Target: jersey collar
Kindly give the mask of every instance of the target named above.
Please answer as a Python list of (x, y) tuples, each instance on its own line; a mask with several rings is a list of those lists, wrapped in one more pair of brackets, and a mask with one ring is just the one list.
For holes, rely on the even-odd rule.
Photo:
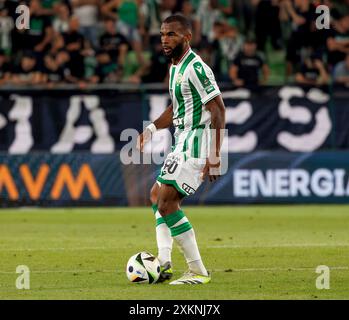
[(189, 54), (191, 52), (191, 48), (189, 46), (188, 48), (179, 60), (177, 64), (172, 64), (175, 66), (179, 66)]

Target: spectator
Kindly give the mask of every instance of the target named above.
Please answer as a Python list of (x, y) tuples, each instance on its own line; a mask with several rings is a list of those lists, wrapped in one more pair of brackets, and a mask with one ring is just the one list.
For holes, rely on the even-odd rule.
[(229, 74), (232, 81), (234, 85), (239, 87), (242, 86), (251, 88), (255, 88), (259, 86), (267, 83), (269, 75), (269, 68), (262, 57), (258, 54), (256, 42), (254, 40), (248, 39), (243, 46), (243, 50), (234, 61), (230, 68)]
[[(35, 0), (28, 1), (30, 13), (30, 22), (29, 29), (21, 29), (13, 28), (11, 35), (12, 52), (14, 54), (23, 52), (25, 50), (32, 50), (34, 47), (34, 51), (43, 55), (44, 53), (49, 47), (52, 42), (52, 32), (51, 21), (49, 17), (42, 14), (42, 8), (39, 0)], [(7, 8), (8, 14), (12, 19), (13, 23), (17, 19), (18, 15), (16, 11), (17, 6), (23, 2), (19, 1), (6, 1)]]
[(8, 16), (8, 12), (5, 2), (5, 0), (0, 0), (0, 17), (3, 17)]
[(7, 12), (7, 16), (8, 16), (14, 21), (18, 16), (16, 12), (18, 5), (28, 3), (28, 1), (16, 0), (7, 0), (3, 1), (4, 0), (0, 1), (3, 2), (2, 8), (6, 10)]
[[(17, 55), (17, 53), (22, 54), (25, 49), (26, 51), (27, 41), (27, 37), (26, 30), (24, 29), (20, 29), (13, 27), (10, 36), (11, 48), (11, 52), (13, 55)], [(16, 12), (17, 7), (20, 3), (20, 1), (16, 0), (6, 0), (5, 3), (5, 9), (4, 11), (6, 15), (10, 18), (13, 25), (14, 25), (16, 20), (18, 16)]]
[(330, 29), (318, 29), (316, 25), (316, 21), (314, 20), (311, 26), (311, 33), (308, 45), (310, 45), (314, 48), (316, 52), (320, 54), (327, 55), (330, 68), (332, 69), (336, 63), (344, 59), (345, 55), (345, 51), (344, 53), (337, 52), (336, 48), (336, 38), (341, 40), (345, 38), (349, 39), (349, 28), (345, 16), (342, 17), (341, 13), (335, 5), (333, 1), (329, 0), (322, 0), (324, 5), (328, 6), (330, 10)]
[(41, 8), (40, 12), (42, 15), (53, 16), (57, 10), (59, 5), (60, 5), (60, 0), (42, 0), (41, 3)]
[(232, 1), (232, 6), (234, 17), (237, 19), (238, 23), (238, 28), (246, 35), (248, 35), (255, 31), (254, 25), (255, 27), (255, 16), (256, 8), (259, 2), (259, 0), (236, 0)]
[(214, 23), (224, 20), (224, 16), (223, 12), (219, 9), (218, 0), (201, 0), (196, 16), (196, 20), (201, 34), (201, 38), (200, 41), (211, 44), (214, 40)]
[(232, 3), (234, 1), (230, 0), (215, 0), (216, 5), (220, 11), (221, 11), (224, 16), (225, 17), (227, 18), (232, 15), (233, 12)]
[(98, 24), (99, 0), (70, 0), (73, 12), (73, 15), (77, 17), (80, 23), (79, 32), (83, 35), (86, 40), (88, 40), (94, 49), (98, 48)]
[(69, 68), (67, 66), (70, 58), (68, 53), (64, 50), (60, 50), (55, 56), (50, 54), (48, 54), (44, 57), (43, 78), (44, 83), (48, 84), (49, 87), (54, 87), (60, 84), (67, 82), (77, 82), (77, 79), (72, 78)]
[(11, 68), (9, 62), (8, 64), (8, 59), (4, 51), (0, 49), (0, 86), (7, 83), (10, 79), (11, 75)]
[(349, 15), (349, 0), (336, 0), (335, 2), (336, 8), (337, 8), (339, 12), (341, 12), (342, 15)]
[(293, 73), (294, 69), (293, 67), (297, 65), (301, 62), (301, 57), (300, 55), (301, 49), (309, 44), (311, 40), (311, 26), (316, 17), (315, 16), (315, 8), (310, 0), (294, 0), (294, 6), (290, 0), (284, 0), (281, 4), (283, 8), (284, 17), (291, 18), (292, 24), (292, 32), (289, 40), (287, 44), (287, 51), (286, 55), (287, 65), (287, 74), (289, 75)]
[(158, 35), (158, 39), (152, 38), (153, 43), (151, 43), (151, 46), (154, 50), (152, 54), (151, 59), (148, 63), (144, 65), (138, 70), (132, 76), (128, 78), (128, 82), (135, 83), (142, 83), (140, 82), (149, 83), (168, 83), (168, 76), (169, 62), (162, 52), (162, 48), (160, 38)]
[(201, 42), (198, 47), (195, 48), (195, 50), (200, 56), (204, 62), (210, 66), (214, 66), (217, 61), (215, 61), (215, 58), (213, 54), (213, 47), (207, 44), (208, 43)]
[(201, 36), (200, 33), (200, 27), (199, 23), (196, 19), (194, 11), (193, 6), (190, 0), (184, 0), (182, 3), (181, 10), (180, 14), (181, 13), (191, 22), (192, 28), (192, 39), (191, 43), (192, 47), (196, 47), (199, 45)]
[[(71, 72), (70, 77), (64, 77), (63, 81), (76, 83), (85, 78), (90, 78), (96, 70), (96, 59), (94, 51), (100, 48), (108, 53), (113, 63), (117, 65), (119, 76), (124, 68), (123, 80), (136, 83), (145, 82), (166, 81), (167, 63), (158, 47), (158, 36), (162, 21), (171, 14), (179, 12), (191, 20), (193, 28), (192, 47), (201, 54), (205, 62), (212, 66), (221, 82), (232, 79), (237, 83), (248, 85), (263, 82), (267, 76), (268, 67), (258, 53), (252, 58), (243, 56), (244, 52), (240, 53), (243, 40), (246, 36), (255, 38), (257, 42), (257, 51), (265, 49), (268, 36), (274, 49), (280, 48), (280, 24), (283, 28), (283, 39), (287, 41), (287, 58), (288, 74), (292, 74), (295, 70), (299, 70), (298, 81), (301, 74), (314, 75), (320, 70), (301, 58), (303, 51), (310, 46), (315, 55), (324, 56), (324, 60), (331, 69), (344, 59), (349, 49), (349, 20), (347, 16), (349, 0), (179, 0), (41, 0), (0, 0), (0, 48), (11, 54), (11, 60), (19, 62), (25, 50), (34, 51), (39, 63), (45, 64), (45, 73), (51, 66), (55, 73), (54, 61), (64, 47), (68, 68)], [(31, 13), (30, 30), (13, 29), (14, 21), (18, 16), (15, 11), (20, 3), (29, 4)], [(315, 25), (316, 18), (315, 7), (323, 3), (331, 9), (331, 30), (318, 30)], [(255, 66), (236, 65), (239, 61), (237, 53), (241, 59), (255, 62)], [(271, 55), (275, 58), (274, 66), (279, 65), (281, 54)], [(131, 48), (136, 55), (128, 55)], [(103, 20), (99, 21), (99, 9)], [(291, 33), (286, 32), (292, 27)], [(275, 68), (276, 73), (281, 69)], [(239, 74), (247, 79), (242, 79)]]
[(69, 30), (65, 33), (63, 35), (66, 50), (67, 50), (70, 56), (70, 60), (68, 66), (71, 71), (71, 75), (75, 78), (80, 79), (84, 78), (85, 72), (84, 57), (82, 53), (85, 47), (84, 38), (79, 32), (79, 26), (80, 28), (78, 17), (74, 16), (70, 18), (69, 25)]
[(23, 55), (18, 66), (14, 68), (13, 73), (10, 80), (13, 84), (18, 85), (28, 85), (26, 86), (41, 84), (43, 83), (44, 79), (42, 71), (42, 67), (37, 57), (33, 52), (27, 51)]
[(118, 19), (118, 9), (119, 1), (109, 0), (105, 0), (103, 4), (101, 6), (101, 11), (103, 18), (111, 18), (115, 20), (116, 22)]
[[(144, 21), (144, 17), (140, 8), (140, 0), (111, 0), (103, 5), (101, 11), (106, 16), (113, 17), (117, 17), (117, 28), (121, 34), (123, 34), (131, 44), (133, 49), (136, 54), (138, 62), (140, 65), (144, 64), (142, 41), (141, 39), (141, 35), (143, 36), (145, 32)], [(114, 12), (117, 11), (117, 14)]]
[(53, 29), (51, 24), (51, 20), (48, 16), (42, 15), (40, 11), (42, 6), (38, 0), (31, 0), (29, 8), (31, 13), (30, 20), (30, 28), (26, 32), (27, 39), (26, 48), (31, 50), (33, 48), (35, 52), (39, 53), (42, 55), (48, 50), (52, 42), (53, 33)]
[(348, 15), (341, 18), (335, 26), (329, 32), (327, 40), (328, 58), (328, 62), (331, 67), (335, 66), (339, 62), (345, 59), (347, 53), (349, 53), (349, 15)]
[(55, 61), (59, 69), (63, 70), (64, 76), (65, 81), (69, 83), (75, 83), (79, 81), (79, 79), (73, 77), (71, 73), (71, 71), (69, 67), (70, 63), (70, 56), (68, 52), (64, 49), (62, 49), (58, 51), (55, 57)]
[(337, 64), (334, 70), (334, 82), (337, 84), (341, 84), (347, 86), (349, 86), (349, 53), (348, 53), (345, 60)]
[(183, 1), (169, 0), (162, 0), (160, 1), (162, 9), (163, 10), (169, 12), (174, 13), (181, 9), (181, 2)]
[[(328, 39), (332, 34), (331, 30), (325, 29), (318, 29), (316, 25), (316, 20), (314, 19), (310, 26), (310, 34), (309, 39), (306, 45), (312, 48), (313, 53), (319, 56), (326, 57), (327, 53), (327, 43)], [(339, 12), (334, 5), (332, 1), (328, 0), (323, 0), (323, 4), (329, 7), (331, 16), (330, 17), (330, 24), (332, 29), (337, 29), (341, 17)]]
[(64, 73), (62, 73), (58, 66), (58, 65), (53, 55), (47, 54), (44, 58), (43, 76), (44, 80), (43, 81), (51, 86), (55, 84), (60, 83), (64, 81)]
[(51, 47), (49, 51), (50, 54), (54, 55), (58, 54), (56, 53), (63, 48), (65, 44), (63, 35), (61, 33), (55, 32), (53, 34), (53, 39)]
[(213, 47), (216, 53), (215, 58), (215, 69), (218, 74), (218, 79), (223, 80), (229, 80), (224, 77), (228, 77), (229, 67), (232, 62), (237, 57), (239, 53), (242, 49), (243, 43), (243, 38), (240, 34), (237, 28), (237, 24), (235, 18), (229, 18), (227, 21), (215, 23), (214, 27), (215, 35), (215, 42), (213, 43)]
[(120, 81), (121, 77), (121, 70), (119, 66), (114, 62), (112, 60), (108, 52), (104, 50), (99, 50), (101, 51), (98, 51), (96, 56), (97, 60), (98, 63), (95, 71), (95, 75), (92, 76), (89, 80), (93, 83), (115, 83)]
[[(322, 3), (319, 3), (325, 5), (330, 9), (330, 22), (332, 25), (337, 23), (338, 21), (341, 17), (341, 12), (344, 12), (344, 10), (340, 10), (333, 0), (322, 0)], [(346, 15), (345, 12), (344, 15)], [(348, 3), (349, 5), (349, 2)]]
[(274, 49), (279, 50), (282, 48), (281, 43), (281, 26), (279, 18), (280, 11), (279, 4), (279, 0), (260, 0), (257, 5), (255, 17), (255, 32), (257, 43), (257, 49), (260, 51), (265, 52), (266, 47), (266, 43), (269, 36)]
[(9, 50), (11, 46), (11, 31), (13, 30), (14, 24), (12, 19), (8, 14), (8, 10), (4, 1), (0, 1), (0, 49), (4, 49)]
[(160, 27), (161, 27), (162, 21), (172, 14), (173, 7), (168, 5), (164, 6), (162, 1), (156, 0), (145, 0), (141, 6), (141, 10), (144, 21), (145, 35), (147, 39), (144, 40), (146, 44), (150, 43), (154, 43), (154, 39), (158, 39)]
[(296, 83), (303, 85), (310, 85), (315, 86), (328, 84), (329, 76), (323, 63), (320, 57), (313, 53), (307, 57), (301, 65), (300, 71), (296, 73), (295, 79)]
[(100, 40), (100, 48), (108, 52), (113, 61), (117, 63), (119, 67), (123, 68), (125, 61), (126, 56), (129, 49), (129, 45), (127, 39), (121, 34), (116, 30), (115, 20), (111, 18), (106, 18), (104, 21), (104, 26), (105, 32), (101, 35)]
[(63, 33), (67, 32), (69, 28), (70, 12), (68, 5), (64, 3), (61, 3), (57, 5), (56, 10), (57, 13), (54, 18), (53, 23), (53, 27), (55, 31), (59, 33)]

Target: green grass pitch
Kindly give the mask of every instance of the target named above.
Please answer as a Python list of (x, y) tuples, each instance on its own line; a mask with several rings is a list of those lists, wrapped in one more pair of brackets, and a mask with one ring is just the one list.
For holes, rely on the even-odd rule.
[[(167, 284), (143, 285), (129, 283), (125, 275), (125, 266), (129, 257), (139, 251), (145, 250), (157, 254), (152, 208), (68, 209), (30, 209), (0, 210), (0, 299), (282, 299), (349, 299), (349, 206), (242, 206), (202, 207), (183, 207), (194, 227), (204, 262), (212, 272), (212, 282), (207, 285), (172, 287)], [(30, 268), (30, 290), (16, 290), (16, 268), (20, 264)], [(320, 264), (330, 267), (330, 289), (317, 290), (315, 284), (318, 275), (315, 271)], [(173, 261), (176, 278), (186, 269), (185, 261), (176, 246), (173, 251)]]

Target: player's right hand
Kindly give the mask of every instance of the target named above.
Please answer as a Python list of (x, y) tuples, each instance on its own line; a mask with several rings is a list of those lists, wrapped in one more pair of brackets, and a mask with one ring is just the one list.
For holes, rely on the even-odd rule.
[(210, 182), (212, 182), (216, 180), (220, 177), (221, 173), (221, 163), (220, 156), (214, 157), (210, 156), (210, 157), (206, 159), (206, 165), (205, 165), (201, 174), (201, 179), (204, 181), (208, 175)]
[(149, 141), (151, 140), (152, 133), (151, 132), (148, 128), (146, 128), (143, 133), (138, 136), (137, 138), (137, 142), (136, 147), (139, 151), (143, 152), (144, 145)]

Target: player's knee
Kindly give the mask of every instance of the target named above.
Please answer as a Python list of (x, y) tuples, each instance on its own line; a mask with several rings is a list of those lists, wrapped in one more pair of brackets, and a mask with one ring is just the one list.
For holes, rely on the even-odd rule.
[(158, 209), (159, 213), (163, 216), (165, 216), (177, 210), (176, 209), (176, 208), (178, 205), (172, 201), (168, 201), (166, 200), (160, 199), (158, 203)]

